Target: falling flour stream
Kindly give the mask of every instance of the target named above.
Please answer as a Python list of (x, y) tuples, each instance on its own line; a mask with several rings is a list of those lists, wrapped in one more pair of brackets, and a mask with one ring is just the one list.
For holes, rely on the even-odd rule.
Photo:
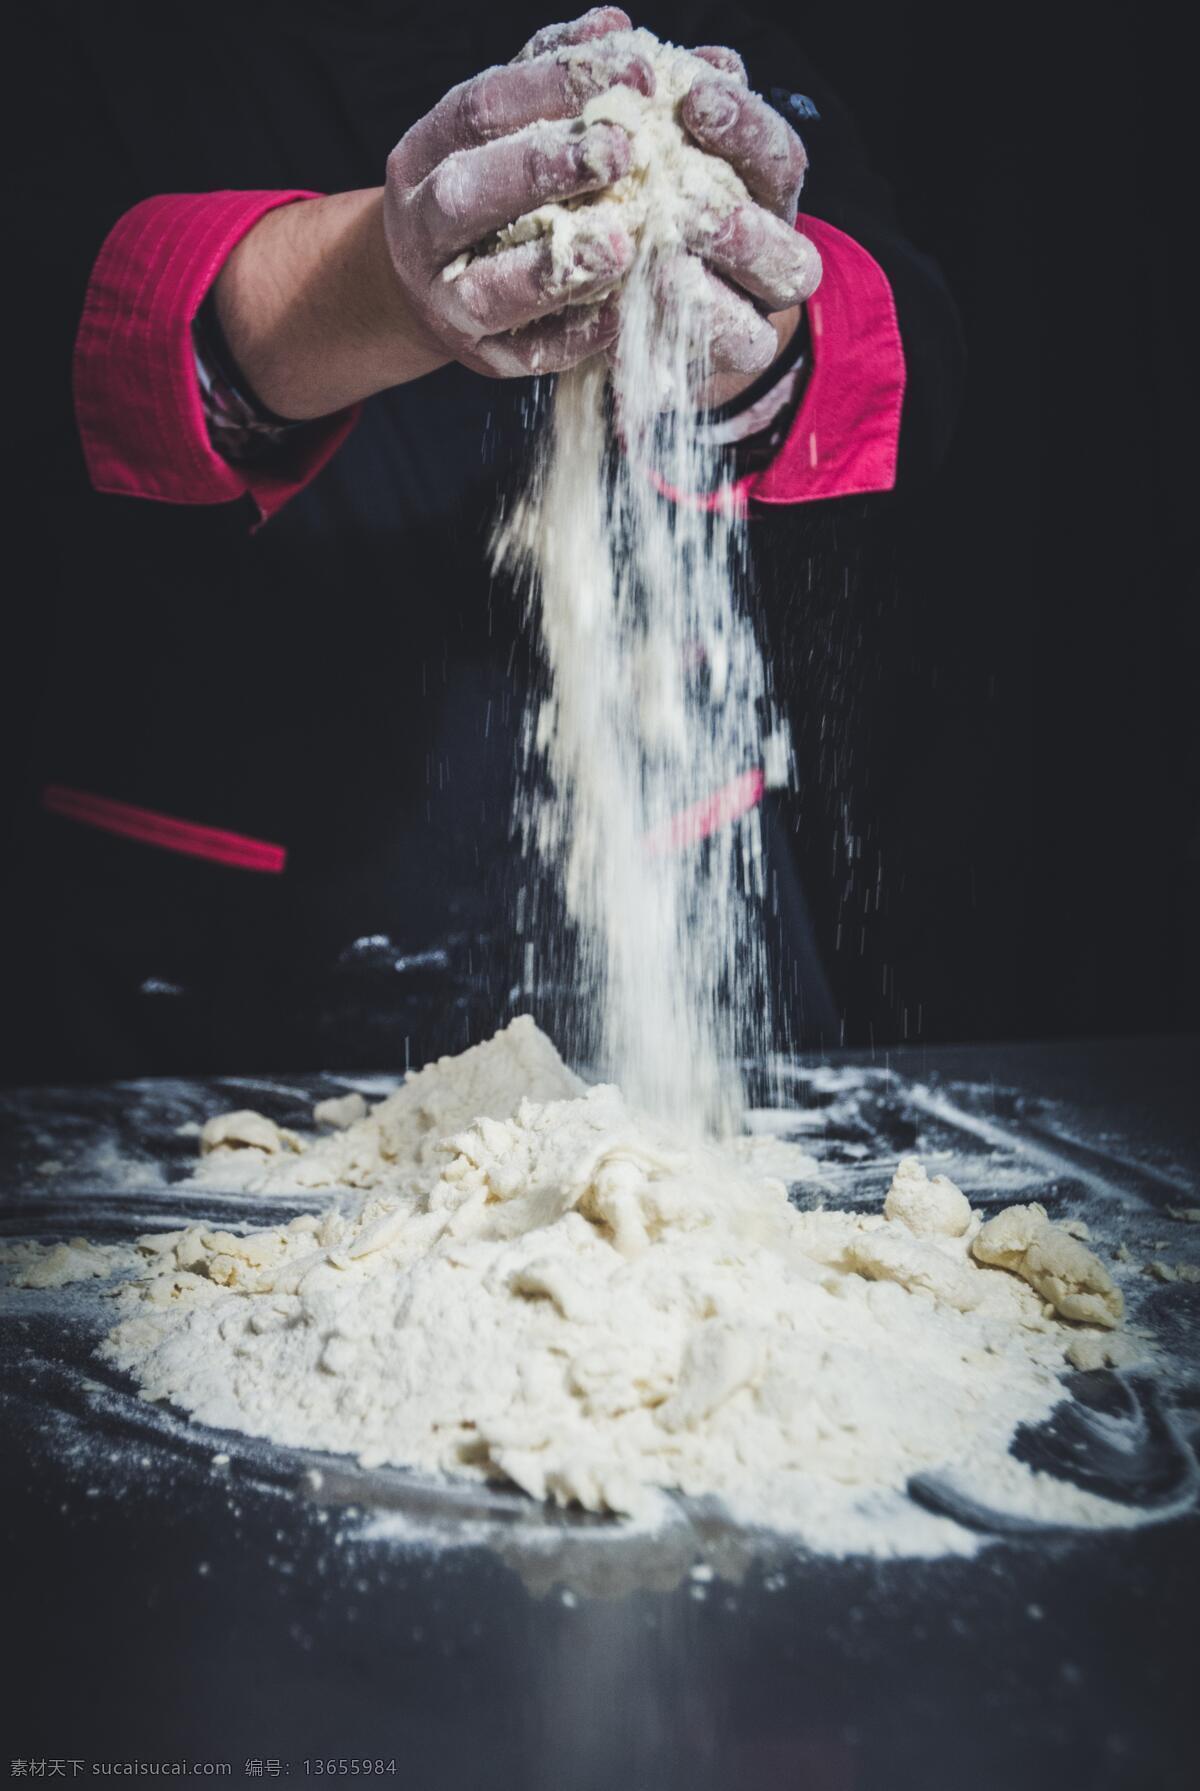
[[(534, 975), (573, 985), (576, 1036), (561, 1040), (576, 1061), (594, 1055), (637, 1105), (677, 1124), (728, 1130), (737, 1110), (736, 1059), (766, 1056), (770, 1026), (760, 913), (761, 851), (758, 810), (768, 689), (755, 633), (736, 596), (745, 561), (744, 523), (729, 502), (696, 502), (719, 487), (718, 452), (693, 424), (708, 375), (706, 344), (711, 322), (704, 271), (681, 247), (684, 215), (718, 218), (747, 193), (730, 167), (690, 145), (674, 115), (678, 101), (705, 65), (638, 32), (638, 45), (654, 62), (658, 89), (653, 99), (621, 86), (591, 102), (584, 118), (625, 124), (635, 149), (633, 171), (598, 201), (542, 208), (535, 221), (563, 257), (588, 234), (623, 226), (637, 236), (637, 255), (622, 296), (622, 334), (612, 368), (595, 359), (561, 378), (527, 490), (496, 532), (495, 560), (518, 576), (540, 635), (545, 676), (541, 698), (527, 721), (519, 817), (537, 874), (520, 917), (531, 941)], [(565, 933), (558, 923), (558, 898), (572, 923)]]

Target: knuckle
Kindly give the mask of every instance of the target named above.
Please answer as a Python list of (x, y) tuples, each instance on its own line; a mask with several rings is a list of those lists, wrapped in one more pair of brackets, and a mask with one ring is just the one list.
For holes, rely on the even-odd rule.
[(618, 85), (630, 86), (648, 96), (655, 91), (655, 77), (651, 65), (643, 55), (606, 46), (601, 39), (600, 44), (584, 53), (566, 56), (561, 65), (563, 83), (571, 105), (581, 108), (589, 99)]
[(635, 54), (626, 58), (620, 66), (616, 77), (617, 81), (635, 88), (647, 97), (652, 96), (656, 89), (656, 78), (653, 67), (647, 58), (639, 54)]
[(733, 49), (720, 45), (706, 45), (696, 49), (693, 53), (698, 57), (744, 85), (747, 81), (747, 74), (743, 58)]
[(608, 84), (603, 78), (600, 58), (565, 57), (560, 65), (560, 77), (568, 104), (572, 108), (581, 110), (587, 102), (605, 89)]
[(482, 143), (487, 141), (494, 132), (495, 104), (495, 71), (488, 71), (463, 85), (460, 93), (457, 108), (457, 120), (460, 138), (469, 143)]
[(462, 288), (456, 296), (461, 322), (470, 336), (475, 337), (485, 333), (490, 310), (485, 289), (474, 283), (468, 286), (465, 281), (461, 283)]
[(803, 184), (808, 164), (807, 154), (801, 140), (792, 133), (789, 163), (791, 178), (791, 184), (797, 195)]
[(607, 238), (593, 238), (581, 241), (577, 246), (572, 258), (572, 284), (577, 285), (583, 282), (605, 281), (617, 277), (621, 266), (616, 243)]
[(760, 258), (769, 246), (769, 231), (766, 219), (758, 208), (745, 207), (735, 213), (731, 221), (730, 241), (732, 250), (742, 261), (753, 262)]
[(385, 185), (398, 198), (408, 200), (419, 191), (426, 167), (421, 165), (421, 155), (419, 147), (412, 142), (410, 133), (404, 136), (393, 148), (388, 155), (385, 171)]
[(691, 128), (708, 137), (731, 135), (731, 141), (745, 133), (747, 121), (737, 96), (727, 81), (698, 77), (684, 98), (683, 107), (685, 120)]
[(485, 334), (493, 324), (496, 313), (497, 295), (494, 271), (476, 263), (457, 283), (456, 299), (463, 322), (472, 334)]
[(706, 245), (712, 257), (721, 265), (732, 268), (745, 267), (761, 258), (766, 242), (765, 222), (758, 208), (742, 206), (701, 227), (702, 232), (697, 241), (697, 247), (703, 251)]
[(563, 159), (558, 145), (547, 140), (541, 133), (533, 135), (523, 146), (521, 153), (521, 179), (527, 192), (538, 194), (552, 191), (555, 183), (555, 175)]
[(471, 358), (480, 370), (497, 377), (513, 376), (523, 371), (516, 353), (497, 340), (489, 339), (476, 344), (472, 352)]
[(776, 342), (774, 331), (754, 314), (749, 307), (744, 307), (756, 321), (748, 327), (735, 327), (733, 320), (715, 333), (712, 351), (713, 364), (722, 370), (740, 374), (752, 374), (763, 370), (774, 357)]
[(775, 151), (774, 160), (777, 171), (777, 188), (781, 210), (794, 213), (807, 168), (807, 155), (801, 140), (787, 125), (780, 121), (782, 127)]
[(628, 15), (617, 7), (594, 7), (577, 18), (565, 23), (553, 24), (538, 31), (529, 41), (522, 53), (527, 58), (600, 37), (612, 31), (629, 30), (631, 22)]
[(467, 198), (460, 169), (454, 159), (450, 158), (438, 166), (429, 177), (427, 214), (432, 235), (437, 236), (439, 224), (454, 225), (461, 221), (467, 211)]
[(632, 158), (629, 137), (618, 125), (603, 123), (589, 128), (579, 142), (575, 152), (578, 174), (607, 183), (619, 178), (629, 170)]
[(806, 239), (800, 239), (804, 244), (805, 251), (802, 275), (802, 289), (799, 296), (804, 299), (810, 298), (820, 285), (823, 273), (823, 264), (819, 253), (813, 244)]

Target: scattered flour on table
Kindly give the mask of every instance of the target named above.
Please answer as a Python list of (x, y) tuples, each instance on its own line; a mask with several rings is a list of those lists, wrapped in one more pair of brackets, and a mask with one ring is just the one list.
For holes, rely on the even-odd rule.
[[(718, 1497), (737, 1521), (790, 1533), (829, 1551), (932, 1553), (975, 1546), (953, 1522), (918, 1510), (903, 1495), (911, 1475), (934, 1471), (1003, 1485), (1033, 1509), (1074, 1496), (1011, 1462), (1005, 1451), (1017, 1425), (1044, 1419), (1064, 1395), (1058, 1374), (1081, 1343), (1103, 1353), (1118, 1337), (1119, 1297), (1097, 1260), (1048, 1222), (1011, 1221), (1000, 1237), (1035, 1235), (1011, 1268), (991, 1264), (984, 1226), (954, 1185), (905, 1158), (878, 1214), (796, 1210), (783, 1187), (732, 1145), (698, 1143), (630, 1111), (616, 1087), (583, 1085), (527, 1017), (476, 1048), (425, 1068), (349, 1128), (287, 1155), (231, 1141), (208, 1155), (239, 1167), (256, 1155), (260, 1188), (341, 1187), (324, 1212), (243, 1234), (200, 1226), (138, 1240), (144, 1271), (120, 1291), (121, 1319), (101, 1349), (153, 1398), (166, 1399), (206, 1422), (291, 1445), (523, 1489), (529, 1496), (649, 1520), (666, 1491)], [(1104, 1330), (1064, 1322), (1055, 1307), (1098, 1297)], [(1071, 1508), (1079, 1522), (1109, 1522), (1104, 1505), (1078, 1494)], [(1053, 1257), (1053, 1237), (1073, 1245), (1069, 1260)]]

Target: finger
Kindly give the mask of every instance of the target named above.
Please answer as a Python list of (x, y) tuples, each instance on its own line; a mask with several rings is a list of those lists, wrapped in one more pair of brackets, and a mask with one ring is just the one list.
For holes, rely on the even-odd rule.
[(693, 55), (709, 63), (719, 71), (744, 86), (748, 86), (748, 77), (744, 62), (737, 52), (723, 46), (701, 46), (691, 50)]
[(546, 238), (476, 259), (453, 284), (451, 303), (459, 327), (476, 341), (520, 329), (543, 316), (604, 296), (624, 278), (634, 258), (634, 242), (624, 230), (617, 228), (578, 241), (564, 266)]
[(744, 294), (737, 291), (693, 254), (678, 251), (660, 264), (654, 276), (655, 298), (667, 319), (674, 319), (683, 334), (688, 359), (703, 373), (726, 372), (753, 375), (768, 366), (778, 351), (778, 339), (771, 323)]
[(689, 246), (713, 270), (776, 312), (804, 302), (816, 289), (822, 273), (819, 254), (809, 239), (760, 206), (743, 206), (722, 217), (700, 217), (688, 231)]
[(773, 327), (750, 302), (714, 274), (704, 269), (705, 292), (701, 301), (704, 309), (707, 372), (753, 376), (765, 370), (778, 354), (778, 338)]
[(602, 122), (576, 135), (568, 124), (546, 126), (451, 156), (434, 169), (411, 197), (412, 213), (430, 258), (439, 267), (460, 251), (541, 205), (601, 190), (628, 172), (632, 160), (629, 138), (621, 127)]
[(617, 7), (596, 7), (577, 19), (568, 23), (550, 25), (537, 32), (520, 51), (516, 60), (525, 60), (569, 46), (587, 42), (616, 31), (626, 31), (632, 28), (631, 18)]
[(500, 377), (524, 377), (561, 372), (606, 349), (615, 341), (619, 330), (619, 308), (616, 298), (609, 298), (599, 304), (572, 309), (541, 320), (515, 333), (488, 338), (462, 357), (469, 367)]
[(608, 49), (601, 43), (591, 55), (560, 59), (552, 55), (492, 68), (455, 88), (410, 129), (389, 157), (389, 177), (404, 187), (415, 186), (449, 155), (505, 137), (540, 121), (556, 121), (577, 117), (589, 99), (618, 85), (628, 85), (649, 96), (654, 90), (654, 76), (649, 64), (639, 53), (617, 46)]
[(782, 117), (759, 96), (739, 88), (729, 80), (699, 76), (681, 102), (681, 119), (699, 146), (726, 160), (741, 177), (753, 197), (788, 222), (793, 221), (808, 159), (799, 138)]

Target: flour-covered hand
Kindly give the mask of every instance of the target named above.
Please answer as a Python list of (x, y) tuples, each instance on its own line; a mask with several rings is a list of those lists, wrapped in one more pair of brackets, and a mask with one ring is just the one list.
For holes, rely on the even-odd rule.
[[(601, 191), (630, 169), (630, 139), (616, 123), (596, 123), (580, 131), (576, 122), (589, 99), (619, 84), (652, 94), (655, 78), (646, 58), (609, 38), (630, 28), (627, 14), (608, 6), (537, 34), (518, 61), (488, 70), (455, 88), (407, 132), (389, 157), (384, 202), (387, 247), (409, 308), (434, 345), (478, 372), (505, 377), (560, 371), (610, 345), (620, 326), (613, 292), (633, 262), (634, 242), (618, 225), (562, 258), (545, 237), (470, 258), (470, 248), (541, 206)], [(595, 46), (579, 57), (562, 58), (564, 46)]]
[[(813, 244), (793, 227), (807, 162), (803, 144), (782, 116), (747, 87), (744, 67), (734, 51), (706, 46), (692, 52), (713, 67), (712, 77), (698, 76), (681, 104), (681, 122), (699, 147), (729, 163), (743, 182), (752, 200), (729, 212), (697, 215), (689, 234), (689, 248), (711, 271), (714, 313), (722, 325), (713, 352), (714, 367), (745, 372), (746, 356), (769, 361), (773, 354), (762, 313), (785, 314), (804, 302), (816, 289), (821, 276), (821, 261)], [(732, 356), (740, 348), (743, 367)]]

